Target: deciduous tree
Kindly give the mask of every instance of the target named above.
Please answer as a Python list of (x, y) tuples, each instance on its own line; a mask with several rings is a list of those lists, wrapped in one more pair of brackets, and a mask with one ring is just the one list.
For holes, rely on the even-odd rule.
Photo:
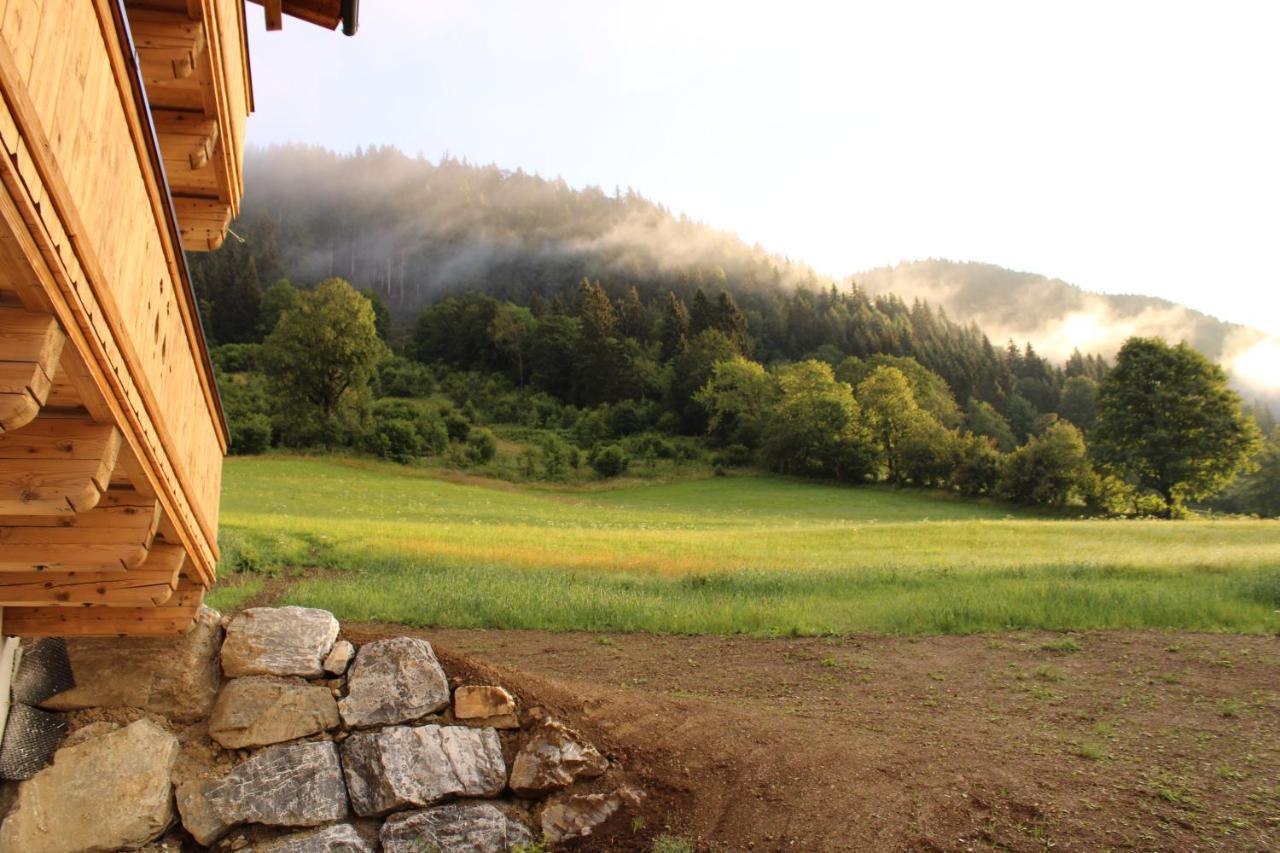
[(1132, 483), (1155, 492), (1163, 499), (1167, 516), (1176, 514), (1185, 501), (1208, 498), (1228, 485), (1259, 446), (1260, 436), (1252, 420), (1243, 417), (1240, 398), (1228, 388), (1224, 371), (1183, 342), (1174, 347), (1159, 338), (1130, 338), (1119, 352), (1116, 364), (1100, 384), (1097, 422), (1092, 438), (1096, 458)]

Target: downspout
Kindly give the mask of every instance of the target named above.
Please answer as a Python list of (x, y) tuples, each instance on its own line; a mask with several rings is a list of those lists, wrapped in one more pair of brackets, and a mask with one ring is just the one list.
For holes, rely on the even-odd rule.
[(359, 0), (342, 0), (341, 10), (343, 29), (343, 34), (348, 37), (356, 35), (358, 28)]
[[(159, 179), (167, 229), (174, 248), (181, 286), (195, 318), (195, 332), (202, 365), (210, 380), (217, 418), (222, 434), (229, 440), (230, 434), (211, 361), (198, 302), (195, 298), (189, 269), (184, 251), (175, 208), (169, 186), (142, 75), (123, 0), (115, 0), (112, 9), (120, 44), (126, 48), (124, 53), (136, 107), (146, 130), (148, 156), (155, 174)], [(358, 0), (343, 0), (347, 2), (358, 3)]]

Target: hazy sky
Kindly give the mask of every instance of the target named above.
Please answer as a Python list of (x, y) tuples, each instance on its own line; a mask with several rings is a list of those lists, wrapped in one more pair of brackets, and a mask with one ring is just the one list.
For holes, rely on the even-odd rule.
[(383, 142), (436, 159), (443, 153), (606, 188), (630, 185), (670, 207), (840, 277), (876, 265), (930, 257), (985, 261), (1065, 279), (1091, 290), (1159, 295), (1280, 335), (1280, 2), (991, 2), (683, 2), (365, 0), (358, 36), (351, 39), (286, 18), (284, 32), (265, 33), (260, 8), (249, 6), (257, 113), (249, 122), (249, 143), (309, 142), (341, 150)]

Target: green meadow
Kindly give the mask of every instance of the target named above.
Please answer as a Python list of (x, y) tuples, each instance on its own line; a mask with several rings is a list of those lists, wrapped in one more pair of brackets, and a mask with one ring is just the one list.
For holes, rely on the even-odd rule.
[(1262, 633), (1280, 633), (1280, 522), (1215, 519), (1152, 521), (1053, 518), (921, 492), (825, 485), (759, 474), (660, 483), (629, 481), (576, 489), (482, 481), (419, 468), (336, 458), (265, 456), (229, 459), (224, 470), (221, 583), (211, 596), (213, 606), (236, 607), (261, 589), (265, 574), (282, 579), (281, 602), (332, 609), (341, 619), (432, 626), (784, 635), (872, 632), (923, 634), (1028, 629), (1155, 628)]

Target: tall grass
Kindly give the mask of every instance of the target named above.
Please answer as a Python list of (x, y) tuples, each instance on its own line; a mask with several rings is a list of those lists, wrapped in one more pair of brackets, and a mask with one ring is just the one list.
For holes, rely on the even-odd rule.
[(345, 569), (292, 585), (287, 601), (330, 609), (343, 618), (433, 625), (701, 633), (810, 634), (856, 632), (959, 633), (1017, 628), (1176, 628), (1257, 632), (1280, 631), (1280, 524), (1254, 521), (1144, 521), (1048, 520), (1011, 513), (1009, 509), (886, 489), (825, 486), (773, 477), (722, 478), (585, 493), (450, 483), (397, 466), (271, 457), (229, 461), (224, 492), (224, 564), (256, 572), (287, 564)]

